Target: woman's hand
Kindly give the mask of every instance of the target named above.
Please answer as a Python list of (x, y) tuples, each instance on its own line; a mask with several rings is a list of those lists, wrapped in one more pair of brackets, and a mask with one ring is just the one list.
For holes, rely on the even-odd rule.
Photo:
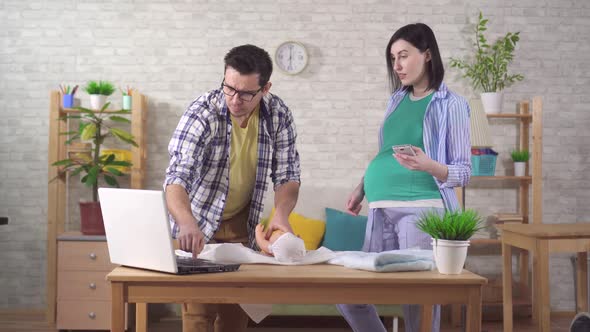
[(412, 170), (416, 170), (428, 172), (431, 166), (434, 161), (427, 156), (422, 149), (418, 147), (412, 146), (413, 151), (415, 152), (416, 156), (412, 156), (404, 154), (398, 153), (393, 154), (394, 158), (403, 166), (408, 169)]
[(437, 178), (439, 181), (444, 182), (447, 180), (448, 174), (448, 167), (433, 160), (429, 157), (426, 154), (422, 149), (418, 147), (412, 146), (413, 151), (415, 152), (416, 156), (411, 156), (403, 154), (393, 154), (394, 158), (404, 167), (408, 169), (413, 170), (423, 171), (428, 173)]
[(365, 183), (361, 182), (350, 195), (347, 202), (346, 207), (346, 212), (352, 215), (357, 216), (362, 208), (362, 204), (361, 203), (364, 197), (364, 187), (363, 189), (364, 184)]

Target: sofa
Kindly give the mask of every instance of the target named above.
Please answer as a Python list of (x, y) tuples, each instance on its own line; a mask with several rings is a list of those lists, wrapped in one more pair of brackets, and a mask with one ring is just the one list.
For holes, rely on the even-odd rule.
[[(364, 241), (367, 207), (365, 201), (359, 216), (354, 216), (344, 213), (344, 209), (347, 198), (353, 188), (343, 187), (320, 187), (303, 184), (300, 189), (298, 202), (293, 212), (289, 217), (289, 221), (295, 233), (303, 238), (307, 249), (313, 249), (323, 245), (332, 250), (360, 250)], [(340, 314), (334, 305), (304, 305), (279, 304), (273, 305), (272, 316), (339, 316)], [(380, 316), (387, 320), (392, 319), (392, 330), (396, 332), (398, 328), (398, 317), (403, 317), (402, 307), (398, 305), (376, 305)], [(269, 218), (273, 212), (274, 200), (274, 194), (271, 189), (265, 196), (262, 218)]]

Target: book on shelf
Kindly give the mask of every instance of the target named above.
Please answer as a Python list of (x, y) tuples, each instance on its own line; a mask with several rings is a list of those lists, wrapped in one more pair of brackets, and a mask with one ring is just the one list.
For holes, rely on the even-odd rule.
[(524, 218), (522, 215), (514, 213), (496, 213), (487, 217), (486, 224), (489, 229), (491, 239), (492, 238), (499, 238), (501, 235), (501, 230), (494, 226), (499, 225), (513, 223), (524, 223)]

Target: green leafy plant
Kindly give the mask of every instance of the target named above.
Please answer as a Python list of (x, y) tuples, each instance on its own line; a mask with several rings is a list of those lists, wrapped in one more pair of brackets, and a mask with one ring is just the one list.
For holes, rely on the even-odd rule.
[(489, 45), (484, 33), (487, 29), (488, 19), (484, 19), (480, 11), (478, 23), (475, 29), (475, 59), (471, 62), (461, 60), (456, 58), (451, 58), (450, 67), (458, 68), (464, 71), (463, 77), (470, 78), (474, 89), (480, 89), (484, 92), (498, 92), (518, 81), (522, 81), (525, 77), (520, 74), (508, 75), (508, 65), (513, 61), (515, 47), (520, 38), (518, 32), (515, 33), (509, 32), (503, 37), (498, 39), (493, 45)]
[(419, 229), (428, 234), (435, 239), (450, 240), (465, 241), (469, 239), (474, 233), (483, 228), (483, 219), (476, 211), (468, 209), (464, 211), (446, 211), (443, 216), (433, 211), (429, 211), (423, 214), (419, 219), (416, 224)]
[(103, 95), (108, 96), (112, 94), (115, 90), (115, 89), (114, 85), (110, 82), (106, 81), (89, 81), (84, 89), (89, 95)]
[(110, 103), (106, 103), (100, 111), (94, 111), (80, 107), (76, 108), (80, 111), (80, 115), (67, 115), (59, 118), (60, 120), (75, 119), (79, 120), (78, 130), (60, 133), (60, 135), (68, 135), (65, 145), (69, 145), (74, 141), (79, 139), (84, 140), (91, 140), (93, 144), (90, 156), (85, 156), (82, 154), (80, 158), (70, 158), (57, 161), (51, 165), (61, 167), (60, 173), (69, 172), (71, 177), (83, 173), (81, 180), (85, 185), (92, 188), (94, 202), (98, 202), (98, 181), (101, 176), (108, 185), (118, 187), (119, 183), (115, 177), (125, 175), (115, 167), (119, 166), (128, 167), (132, 165), (130, 162), (117, 160), (114, 154), (110, 154), (100, 155), (100, 148), (106, 137), (114, 137), (119, 140), (137, 147), (138, 146), (131, 134), (124, 130), (119, 128), (113, 127), (105, 121), (106, 119), (120, 123), (130, 123), (130, 120), (120, 115), (131, 114), (130, 110), (106, 111)]
[(525, 162), (529, 160), (530, 156), (530, 155), (529, 151), (525, 149), (526, 150), (513, 150), (511, 153), (511, 157), (514, 162)]

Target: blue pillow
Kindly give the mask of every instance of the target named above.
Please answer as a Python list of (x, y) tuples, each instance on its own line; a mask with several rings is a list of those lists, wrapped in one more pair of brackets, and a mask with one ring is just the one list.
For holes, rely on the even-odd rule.
[(367, 221), (367, 216), (354, 216), (344, 212), (329, 208), (326, 208), (326, 229), (322, 246), (332, 250), (341, 251), (361, 251), (364, 242), (366, 225)]

